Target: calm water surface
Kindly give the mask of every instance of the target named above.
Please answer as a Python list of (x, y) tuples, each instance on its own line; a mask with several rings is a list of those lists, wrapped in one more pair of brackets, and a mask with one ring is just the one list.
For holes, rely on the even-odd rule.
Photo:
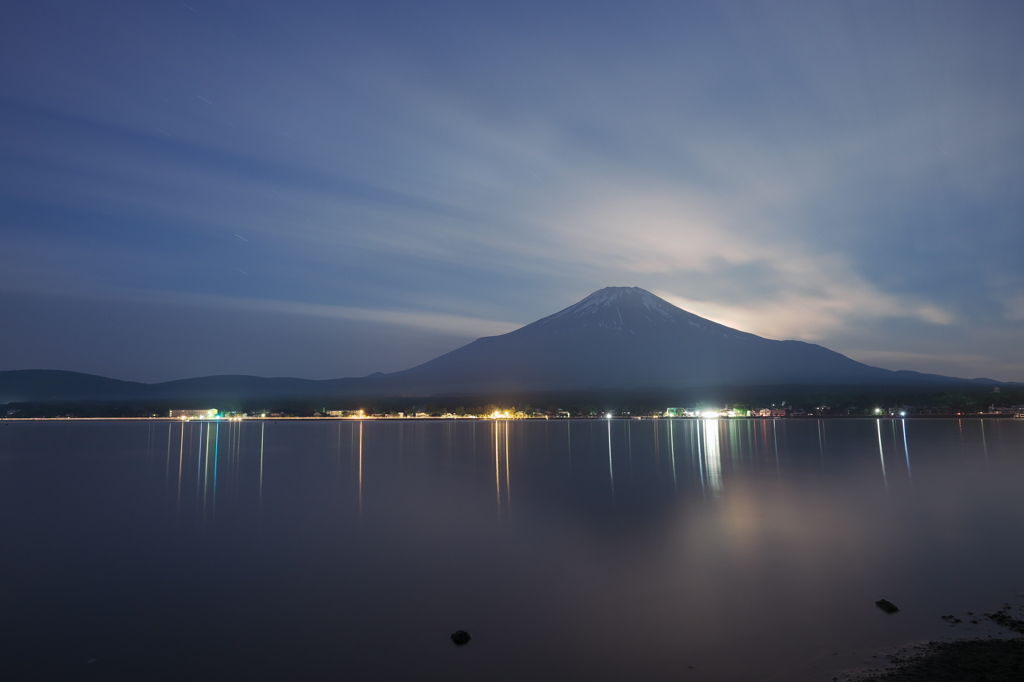
[[(1024, 592), (1024, 420), (737, 420), (489, 422), (0, 422), (0, 679), (193, 680), (585, 679), (590, 680), (828, 680), (852, 655), (950, 633), (939, 614), (994, 609)], [(882, 596), (902, 607), (889, 617), (873, 605)], [(460, 628), (474, 639), (459, 649), (447, 637)]]

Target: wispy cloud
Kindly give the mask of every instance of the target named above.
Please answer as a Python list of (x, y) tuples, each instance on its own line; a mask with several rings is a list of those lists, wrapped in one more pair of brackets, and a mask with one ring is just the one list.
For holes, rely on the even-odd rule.
[(734, 327), (773, 338), (822, 339), (867, 319), (910, 318), (938, 325), (950, 325), (956, 320), (950, 311), (923, 298), (890, 293), (865, 280), (842, 254), (819, 251), (798, 236), (774, 225), (752, 225), (736, 219), (749, 213), (749, 208), (731, 212), (728, 205), (714, 197), (668, 192), (607, 190), (603, 199), (562, 220), (562, 254), (632, 280), (646, 278), (658, 283), (657, 294), (690, 311)]
[(317, 304), (290, 301), (259, 299), (246, 299), (198, 295), (183, 296), (175, 295), (167, 301), (175, 304), (272, 313), (282, 313), (287, 315), (368, 321), (459, 336), (476, 337), (504, 334), (522, 325), (517, 324), (442, 313), (419, 311), (387, 310)]
[(1022, 367), (1017, 358), (997, 358), (981, 353), (923, 353), (910, 351), (855, 349), (846, 351), (849, 356), (864, 363), (891, 369), (900, 369), (967, 378), (987, 378), (1005, 381), (1009, 377), (1019, 376)]
[(426, 310), (406, 310), (333, 305), (287, 300), (237, 297), (206, 294), (131, 289), (111, 286), (93, 285), (86, 287), (67, 287), (58, 282), (0, 282), (0, 286), (5, 291), (43, 294), (65, 298), (76, 298), (94, 301), (126, 301), (168, 306), (268, 313), (305, 317), (363, 321), (403, 327), (412, 331), (419, 330), (470, 338), (503, 334), (522, 326), (516, 323)]
[(1024, 321), (1024, 294), (1020, 294), (1008, 299), (1005, 303), (1006, 318), (1013, 321)]

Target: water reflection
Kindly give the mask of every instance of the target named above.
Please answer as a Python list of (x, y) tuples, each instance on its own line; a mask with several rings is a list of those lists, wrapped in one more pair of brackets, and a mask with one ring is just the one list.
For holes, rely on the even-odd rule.
[[(930, 433), (946, 428), (947, 442), (957, 444), (966, 456), (992, 457), (1004, 434), (1024, 426), (1017, 422), (885, 419), (784, 421), (780, 420), (728, 420), (699, 418), (640, 421), (613, 419), (545, 423), (496, 420), (486, 422), (326, 422), (322, 424), (185, 422), (168, 423), (165, 430), (147, 424), (144, 444), (159, 468), (162, 494), (179, 517), (192, 511), (201, 523), (218, 524), (225, 508), (250, 500), (261, 509), (279, 484), (276, 459), (293, 450), (296, 439), (321, 430), (324, 451), (331, 470), (324, 477), (351, 486), (350, 508), (361, 519), (367, 512), (367, 486), (386, 474), (377, 467), (413, 469), (434, 458), (446, 469), (478, 468), (477, 450), (489, 450), (494, 469), (488, 468), (492, 514), (502, 519), (510, 518), (512, 468), (516, 469), (521, 481), (538, 479), (536, 471), (560, 461), (559, 476), (586, 482), (600, 461), (602, 487), (589, 489), (587, 495), (618, 507), (642, 496), (657, 500), (668, 490), (683, 499), (695, 493), (712, 501), (724, 497), (731, 478), (755, 471), (771, 472), (778, 477), (795, 468), (825, 472), (847, 469), (862, 461), (856, 453), (874, 450), (874, 472), (884, 490), (912, 486), (916, 467), (910, 458), (911, 441), (929, 443)], [(895, 474), (893, 455), (902, 449), (906, 480)], [(351, 465), (347, 470), (341, 465), (347, 450)], [(272, 460), (268, 440), (274, 442), (275, 454)], [(543, 454), (559, 452), (555, 460)], [(668, 489), (655, 486), (660, 479)]]
[(495, 481), (495, 488), (498, 518), (501, 518), (503, 509), (502, 496), (502, 470), (504, 470), (504, 481), (505, 485), (504, 506), (506, 513), (511, 513), (511, 472), (510, 461), (509, 420), (492, 420), (492, 427)]
[(358, 513), (361, 518), (363, 509), (363, 431), (364, 423), (361, 419), (358, 423)]
[(715, 419), (702, 419), (705, 445), (704, 451), (708, 474), (708, 481), (712, 494), (716, 497), (721, 494), (722, 489), (721, 466), (721, 455), (719, 441), (719, 421)]
[[(678, 488), (678, 484), (675, 447), (674, 431), (676, 420), (669, 420), (668, 424), (668, 428), (670, 455), (671, 469), (674, 490)], [(657, 435), (657, 430), (655, 430), (655, 435)]]
[(823, 467), (824, 465), (824, 439), (823, 424), (821, 419), (817, 419), (816, 424), (818, 440), (819, 452), (819, 457)]
[(988, 453), (987, 442), (985, 436), (985, 424), (984, 420), (980, 420), (981, 436), (981, 441), (984, 453), (986, 458), (988, 457)]
[(878, 445), (882, 476), (886, 487), (888, 487), (888, 482), (885, 465), (881, 431), (881, 419), (876, 419), (876, 425), (878, 440)]
[(613, 464), (612, 455), (612, 437), (611, 432), (612, 422), (610, 418), (606, 419), (607, 423), (608, 460), (609, 477), (612, 499), (614, 502), (615, 492), (615, 485)]
[[(167, 670), (164, 679), (203, 679), (201, 662), (213, 661), (205, 680), (231, 669), (239, 678), (318, 679), (347, 675), (361, 679), (415, 679), (426, 661), (449, 679), (522, 680), (543, 668), (552, 679), (673, 680), (789, 679), (783, 665), (819, 652), (899, 645), (912, 638), (941, 636), (938, 614), (996, 605), (1017, 589), (1024, 547), (1012, 541), (1024, 516), (1024, 420), (690, 420), (559, 422), (296, 422), (228, 423), (4, 425), (0, 443), (0, 532), (5, 543), (4, 579), (19, 586), (4, 602), (8, 651), (31, 651), (32, 661), (47, 661), (50, 652), (97, 648), (83, 654), (123, 665), (124, 679), (147, 679), (146, 670)], [(468, 625), (485, 645), (449, 661), (435, 648), (453, 628)], [(872, 604), (882, 594), (906, 608), (898, 619), (886, 619)], [(30, 662), (16, 679), (75, 679), (74, 674), (38, 674)], [(215, 645), (198, 649), (196, 628), (217, 635)], [(517, 470), (516, 514), (511, 513), (511, 469)], [(915, 446), (911, 492), (910, 442)]]
[(908, 480), (912, 481), (911, 466), (909, 452), (909, 446), (907, 438), (906, 423), (906, 419), (901, 419), (901, 424), (903, 440), (903, 444), (905, 453), (905, 458), (908, 476)]
[(500, 519), (502, 509), (501, 498), (500, 454), (499, 441), (499, 423), (496, 419), (492, 424), (493, 438), (494, 465), (495, 479), (495, 487), (497, 506), (497, 512)]
[(184, 466), (184, 436), (185, 424), (181, 423), (180, 430), (181, 428), (179, 455), (178, 480), (177, 493), (177, 511), (180, 513), (182, 490), (182, 486)]
[(778, 421), (774, 419), (771, 421), (772, 425), (772, 429), (774, 449), (776, 470), (778, 473), (780, 464), (779, 461), (779, 456), (778, 437), (777, 433)]
[(504, 421), (504, 445), (505, 467), (506, 499), (508, 509), (511, 514), (511, 482), (510, 469), (509, 446), (509, 421)]

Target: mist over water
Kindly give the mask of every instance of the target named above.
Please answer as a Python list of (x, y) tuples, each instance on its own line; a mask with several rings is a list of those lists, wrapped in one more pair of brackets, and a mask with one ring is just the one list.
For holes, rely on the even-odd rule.
[[(939, 615), (992, 610), (1024, 593), (1024, 548), (1018, 538), (1024, 515), (1024, 420), (679, 420), (557, 421), (6, 422), (0, 425), (0, 539), (3, 543), (0, 676), (10, 679), (423, 679), (565, 679), (624, 680), (830, 679), (836, 665), (872, 651), (924, 638), (970, 635), (970, 629), (951, 631)], [(470, 644), (456, 648), (447, 637), (460, 628), (473, 635)], [(873, 605), (884, 596), (902, 609), (890, 617)]]

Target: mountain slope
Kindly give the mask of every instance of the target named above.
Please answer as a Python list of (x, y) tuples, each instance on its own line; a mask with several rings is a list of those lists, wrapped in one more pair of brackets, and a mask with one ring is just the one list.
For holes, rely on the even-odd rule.
[(502, 336), (482, 338), (419, 366), (389, 375), (388, 382), (408, 389), (457, 392), (713, 386), (788, 383), (815, 384), (851, 384), (926, 383), (933, 381), (965, 381), (911, 372), (895, 372), (865, 365), (818, 345), (795, 341), (774, 341), (726, 327), (683, 310), (640, 288), (611, 287), (599, 290), (570, 307)]

